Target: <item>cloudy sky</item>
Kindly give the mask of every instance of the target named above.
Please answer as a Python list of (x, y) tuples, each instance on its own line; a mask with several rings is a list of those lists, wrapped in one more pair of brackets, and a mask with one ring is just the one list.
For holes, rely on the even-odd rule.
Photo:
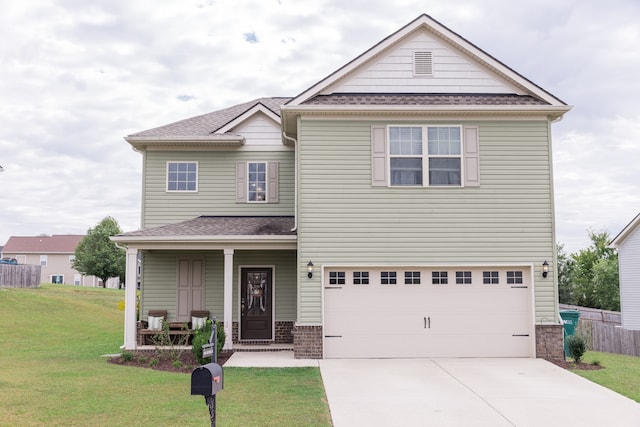
[(0, 22), (0, 166), (0, 246), (12, 235), (83, 233), (106, 216), (114, 216), (126, 232), (138, 229), (140, 216), (141, 158), (122, 138), (129, 134), (264, 96), (291, 96), (299, 93), (424, 12), (544, 88), (574, 107), (561, 122), (553, 125), (557, 237), (569, 253), (589, 246), (587, 230), (607, 231), (614, 237), (640, 210), (640, 3), (636, 0), (455, 0), (254, 0), (107, 0), (101, 2), (78, 0), (2, 0)]

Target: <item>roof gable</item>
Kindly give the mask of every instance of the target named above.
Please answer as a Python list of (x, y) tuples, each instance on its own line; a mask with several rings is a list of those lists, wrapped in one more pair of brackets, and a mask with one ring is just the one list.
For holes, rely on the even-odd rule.
[[(350, 62), (292, 99), (286, 106), (300, 105), (318, 95), (325, 95), (334, 93), (483, 93), (529, 95), (542, 100), (552, 106), (567, 106), (564, 102), (547, 92), (457, 34), (424, 13), (413, 21)], [(414, 76), (413, 57), (415, 51), (432, 52), (432, 75)]]
[(619, 248), (626, 239), (633, 234), (633, 232), (640, 228), (640, 214), (638, 214), (612, 241), (611, 245), (615, 247), (615, 248)]
[(77, 246), (85, 236), (81, 235), (53, 235), (51, 236), (11, 236), (4, 247), (3, 252), (12, 254), (17, 253), (55, 254), (53, 253), (70, 254), (74, 253)]

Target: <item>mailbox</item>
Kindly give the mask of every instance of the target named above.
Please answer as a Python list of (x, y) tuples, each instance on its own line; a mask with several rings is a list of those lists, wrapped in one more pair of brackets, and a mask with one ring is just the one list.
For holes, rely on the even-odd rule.
[(200, 395), (209, 396), (214, 395), (218, 392), (223, 389), (223, 370), (221, 366), (216, 363), (208, 363), (210, 364), (203, 365), (193, 370), (191, 377), (191, 395)]

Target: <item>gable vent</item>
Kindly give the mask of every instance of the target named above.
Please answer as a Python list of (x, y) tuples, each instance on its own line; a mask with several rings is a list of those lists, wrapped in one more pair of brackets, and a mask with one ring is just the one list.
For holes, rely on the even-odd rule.
[(414, 63), (414, 76), (431, 76), (433, 73), (433, 65), (432, 56), (433, 56), (431, 51), (414, 51), (414, 57), (413, 55)]

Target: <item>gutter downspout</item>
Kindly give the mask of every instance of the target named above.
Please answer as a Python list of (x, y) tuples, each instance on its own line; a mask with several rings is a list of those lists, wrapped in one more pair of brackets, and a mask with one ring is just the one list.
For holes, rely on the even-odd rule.
[(294, 226), (291, 230), (292, 232), (297, 231), (298, 224), (297, 221), (298, 197), (298, 151), (298, 141), (294, 138), (287, 136), (283, 130), (282, 134), (284, 138), (292, 142), (294, 146), (294, 208)]

